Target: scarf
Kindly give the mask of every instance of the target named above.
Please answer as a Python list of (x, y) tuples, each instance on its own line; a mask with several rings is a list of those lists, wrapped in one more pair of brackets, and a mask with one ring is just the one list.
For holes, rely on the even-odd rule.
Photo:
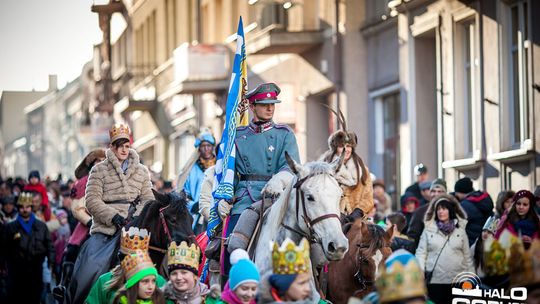
[(181, 292), (176, 290), (170, 280), (163, 288), (164, 295), (166, 299), (174, 301), (176, 303), (203, 303), (206, 296), (209, 292), (209, 290), (207, 286), (199, 282), (196, 283), (195, 287), (191, 290), (185, 292)]
[(535, 224), (532, 220), (528, 219), (524, 219), (517, 221), (514, 225), (515, 231), (519, 233), (520, 231), (522, 235), (526, 235), (532, 238), (537, 230), (537, 228)]
[[(242, 302), (234, 292), (234, 291), (230, 289), (229, 282), (227, 282), (225, 286), (224, 290), (221, 295), (221, 300), (229, 304), (242, 304)], [(256, 303), (255, 300), (251, 300), (250, 303), (250, 304), (254, 304)]]
[(129, 167), (129, 159), (127, 159), (123, 161), (121, 165), (121, 168), (124, 174), (126, 174), (127, 171)]
[(438, 228), (443, 234), (448, 235), (453, 232), (453, 231), (455, 228), (455, 222), (452, 220), (451, 220), (446, 223), (445, 223), (438, 221), (436, 223)]
[(209, 159), (204, 159), (201, 157), (200, 157), (197, 162), (197, 164), (201, 169), (203, 172), (210, 167), (215, 165), (216, 161), (216, 159), (217, 158), (213, 157)]
[(17, 217), (17, 221), (22, 227), (28, 235), (31, 235), (32, 233), (32, 227), (35, 221), (35, 216), (32, 212), (28, 221), (25, 221), (19, 214)]
[[(153, 303), (151, 299), (146, 300), (142, 299), (137, 299), (136, 302), (138, 304), (151, 304)], [(128, 304), (128, 300), (126, 296), (124, 295), (122, 296), (121, 296), (119, 301), (120, 303), (121, 304)]]

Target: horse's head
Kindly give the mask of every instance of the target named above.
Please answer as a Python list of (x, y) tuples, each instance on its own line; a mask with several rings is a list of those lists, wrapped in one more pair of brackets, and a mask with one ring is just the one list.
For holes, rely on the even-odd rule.
[(310, 237), (312, 242), (318, 242), (322, 245), (325, 257), (330, 261), (342, 259), (348, 249), (348, 241), (342, 232), (341, 225), (339, 218), (340, 211), (339, 204), (342, 194), (342, 190), (334, 177), (335, 172), (341, 164), (342, 158), (330, 164), (323, 162), (311, 162), (304, 165), (297, 164), (286, 152), (286, 158), (290, 168), (297, 177), (297, 180), (293, 190), (293, 194), (296, 199), (296, 203), (289, 203), (289, 210), (295, 210), (299, 228)]
[(136, 220), (132, 221), (128, 226), (133, 226), (146, 229), (151, 233), (150, 244), (150, 254), (154, 263), (161, 263), (158, 259), (163, 257), (167, 250), (168, 244), (173, 240), (186, 240), (194, 238), (193, 232), (191, 226), (192, 222), (192, 218), (186, 206), (187, 201), (184, 193), (178, 193), (174, 192), (167, 194), (161, 194), (154, 191), (155, 200), (147, 203)]
[(163, 214), (163, 218), (167, 224), (170, 235), (173, 240), (182, 241), (194, 241), (194, 234), (192, 227), (193, 219), (187, 207), (187, 200), (184, 192), (171, 192), (167, 194), (162, 194), (154, 191), (154, 195), (157, 200), (165, 204), (165, 206), (161, 207), (159, 212)]
[(351, 239), (351, 243), (357, 247), (357, 251), (355, 255), (356, 272), (355, 276), (361, 285), (363, 284), (374, 283), (375, 279), (380, 275), (379, 271), (387, 257), (391, 254), (390, 244), (393, 233), (393, 226), (386, 231), (379, 225), (368, 223), (361, 219), (357, 219), (353, 224), (346, 236)]

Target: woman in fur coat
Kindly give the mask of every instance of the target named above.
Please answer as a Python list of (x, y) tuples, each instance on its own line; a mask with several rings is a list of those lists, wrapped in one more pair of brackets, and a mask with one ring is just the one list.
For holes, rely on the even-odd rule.
[(328, 140), (328, 145), (329, 149), (321, 156), (321, 160), (327, 162), (331, 162), (342, 155), (344, 152), (344, 162), (335, 175), (336, 179), (343, 189), (343, 196), (340, 203), (340, 209), (342, 213), (347, 215), (357, 208), (361, 209), (365, 215), (369, 214), (374, 207), (373, 196), (373, 188), (369, 170), (360, 156), (356, 153), (355, 149), (357, 144), (357, 137), (355, 133), (339, 130), (331, 135)]

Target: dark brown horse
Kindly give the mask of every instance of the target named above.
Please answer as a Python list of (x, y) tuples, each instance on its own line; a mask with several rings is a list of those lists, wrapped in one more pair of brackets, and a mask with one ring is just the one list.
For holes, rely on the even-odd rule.
[(168, 194), (163, 194), (153, 191), (156, 200), (146, 204), (142, 210), (139, 216), (128, 224), (126, 229), (133, 226), (146, 229), (151, 233), (150, 242), (149, 254), (154, 264), (158, 266), (162, 264), (163, 259), (167, 252), (168, 244), (174, 240), (178, 242), (182, 241), (195, 242), (195, 236), (191, 227), (193, 219), (187, 208), (185, 193), (180, 193), (172, 192)]
[[(162, 263), (167, 252), (168, 245), (172, 240), (179, 241), (185, 240), (195, 242), (195, 238), (192, 228), (192, 217), (186, 207), (186, 198), (184, 193), (172, 193), (165, 195), (160, 194), (154, 191), (155, 200), (147, 202), (138, 217), (130, 222), (127, 227), (137, 227), (146, 229), (151, 233), (149, 254), (153, 262), (159, 268)], [(75, 266), (75, 270), (69, 286), (69, 298), (63, 299), (68, 303), (83, 303), (90, 289), (99, 276), (116, 266), (119, 262), (117, 253), (119, 248), (120, 233), (119, 229), (114, 236), (105, 236), (97, 245), (91, 246), (89, 241), (83, 245)], [(104, 248), (111, 248), (102, 254), (99, 250)]]
[(393, 231), (392, 227), (386, 231), (378, 225), (368, 223), (361, 219), (357, 219), (352, 223), (348, 224), (343, 228), (346, 230), (346, 236), (349, 241), (349, 250), (345, 255), (343, 259), (329, 264), (328, 281), (328, 299), (334, 303), (347, 303), (348, 299), (353, 296), (361, 298), (374, 290), (375, 280), (385, 260), (392, 252), (390, 248), (390, 242), (392, 237)]

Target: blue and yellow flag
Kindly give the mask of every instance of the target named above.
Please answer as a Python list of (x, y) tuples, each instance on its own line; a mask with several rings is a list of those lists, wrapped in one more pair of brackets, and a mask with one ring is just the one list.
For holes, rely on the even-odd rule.
[(210, 238), (215, 235), (216, 229), (221, 222), (217, 209), (218, 201), (222, 199), (232, 200), (234, 193), (235, 159), (235, 140), (237, 127), (248, 125), (248, 104), (244, 97), (247, 90), (247, 69), (245, 45), (242, 18), (240, 17), (237, 33), (237, 43), (226, 106), (226, 113), (225, 124), (222, 135), (215, 167), (214, 186), (213, 192), (214, 204), (210, 211), (210, 216), (207, 229), (207, 233)]

